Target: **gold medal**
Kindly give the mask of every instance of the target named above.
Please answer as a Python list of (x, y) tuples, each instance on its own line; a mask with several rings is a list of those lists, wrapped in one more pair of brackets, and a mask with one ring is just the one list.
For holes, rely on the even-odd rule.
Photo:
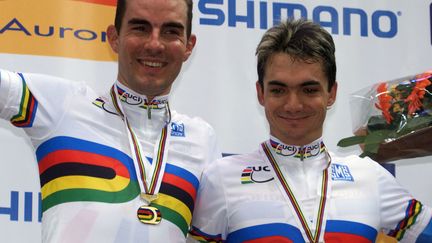
[[(168, 119), (164, 127), (162, 128), (159, 141), (155, 143), (154, 154), (154, 165), (153, 172), (149, 175), (146, 174), (146, 165), (143, 160), (143, 152), (138, 139), (124, 112), (120, 101), (123, 96), (118, 90), (117, 84), (113, 84), (110, 92), (113, 104), (119, 116), (123, 119), (126, 129), (128, 132), (128, 138), (134, 162), (139, 169), (140, 174), (137, 174), (137, 177), (140, 177), (142, 184), (140, 197), (145, 201), (145, 205), (140, 207), (137, 212), (137, 216), (140, 222), (148, 224), (159, 224), (161, 220), (161, 213), (159, 209), (151, 205), (152, 201), (157, 200), (158, 194), (165, 168), (170, 134), (171, 114), (169, 108), (168, 102), (166, 102), (166, 107), (168, 115)], [(150, 112), (150, 107), (147, 108)]]
[(154, 194), (140, 193), (140, 197), (145, 200), (148, 204), (152, 204), (150, 203), (158, 198), (158, 194)]
[(160, 223), (162, 218), (161, 213), (159, 209), (155, 207), (143, 205), (143, 206), (140, 207), (137, 212), (137, 216), (140, 222), (147, 224), (151, 224), (156, 225)]

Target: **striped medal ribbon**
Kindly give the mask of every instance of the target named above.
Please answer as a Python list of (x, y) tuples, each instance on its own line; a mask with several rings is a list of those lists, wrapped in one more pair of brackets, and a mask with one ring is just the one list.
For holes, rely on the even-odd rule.
[(155, 168), (149, 182), (147, 180), (146, 172), (143, 157), (139, 143), (139, 141), (124, 112), (123, 111), (118, 95), (117, 86), (114, 84), (111, 89), (110, 94), (113, 101), (113, 104), (118, 114), (123, 120), (127, 129), (131, 150), (134, 155), (133, 158), (139, 169), (142, 186), (140, 183), (141, 191), (140, 196), (147, 204), (140, 207), (137, 211), (138, 220), (143, 223), (150, 224), (159, 224), (162, 218), (160, 210), (158, 208), (151, 206), (151, 203), (158, 198), (158, 192), (161, 184), (162, 178), (165, 168), (169, 141), (169, 137), (168, 135), (171, 116), (168, 103), (167, 106), (169, 119), (164, 127), (162, 128), (159, 140), (156, 143), (154, 151), (154, 157)]
[(264, 141), (261, 145), (266, 156), (274, 170), (276, 175), (285, 191), (295, 212), (305, 232), (309, 242), (314, 243), (318, 243), (321, 231), (324, 215), (328, 185), (328, 170), (331, 160), (330, 156), (326, 150), (327, 155), (329, 159), (328, 164), (326, 168), (323, 172), (321, 190), (321, 195), (317, 217), (316, 222), (316, 227), (315, 234), (313, 234), (297, 201), (295, 197), (293, 192), (285, 179), (280, 168), (277, 163), (267, 144)]

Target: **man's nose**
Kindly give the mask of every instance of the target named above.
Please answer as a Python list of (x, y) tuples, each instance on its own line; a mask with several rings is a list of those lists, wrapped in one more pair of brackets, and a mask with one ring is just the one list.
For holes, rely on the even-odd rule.
[(302, 97), (298, 94), (295, 92), (290, 92), (285, 98), (284, 103), (285, 101), (284, 107), (286, 111), (296, 112), (301, 110), (303, 107)]
[(155, 30), (153, 30), (151, 34), (149, 36), (147, 41), (146, 46), (149, 50), (153, 50), (157, 51), (162, 50), (164, 46), (159, 31)]

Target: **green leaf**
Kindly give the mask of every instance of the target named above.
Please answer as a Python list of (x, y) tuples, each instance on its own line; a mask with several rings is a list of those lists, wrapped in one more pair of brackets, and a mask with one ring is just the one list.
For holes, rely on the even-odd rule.
[(370, 133), (366, 136), (365, 141), (364, 140), (365, 145), (372, 144), (378, 144), (382, 142), (387, 138), (389, 138), (391, 134), (394, 131), (390, 130), (378, 130)]
[(368, 121), (367, 126), (369, 132), (371, 132), (379, 130), (387, 129), (389, 126), (389, 125), (384, 118), (380, 115), (381, 116), (371, 116)]
[(341, 139), (337, 144), (337, 146), (344, 147), (346, 147), (359, 144), (364, 143), (366, 136), (351, 136), (353, 137), (349, 137)]
[(364, 154), (368, 155), (371, 154), (377, 154), (378, 152), (378, 148), (379, 150), (380, 143), (370, 143), (366, 144), (365, 142), (364, 150)]
[(414, 131), (417, 130), (427, 127), (432, 123), (432, 116), (421, 116), (417, 117), (416, 117), (409, 119), (408, 120), (406, 124), (401, 130), (397, 132), (397, 136), (399, 137)]
[(416, 117), (409, 120), (408, 119), (407, 126), (407, 127), (411, 129), (411, 130), (415, 130), (421, 128), (427, 127), (432, 121), (432, 116), (422, 116), (420, 117)]

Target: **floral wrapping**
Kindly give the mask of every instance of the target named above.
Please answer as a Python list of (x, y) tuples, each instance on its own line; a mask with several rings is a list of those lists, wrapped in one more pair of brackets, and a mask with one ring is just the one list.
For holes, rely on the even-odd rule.
[(417, 75), (376, 84), (352, 94), (350, 103), (352, 110), (353, 129), (355, 136), (345, 138), (339, 141), (338, 146), (345, 147), (360, 144), (363, 150), (361, 157), (368, 156), (379, 162), (386, 162), (401, 159), (432, 155), (432, 71), (428, 71)]

